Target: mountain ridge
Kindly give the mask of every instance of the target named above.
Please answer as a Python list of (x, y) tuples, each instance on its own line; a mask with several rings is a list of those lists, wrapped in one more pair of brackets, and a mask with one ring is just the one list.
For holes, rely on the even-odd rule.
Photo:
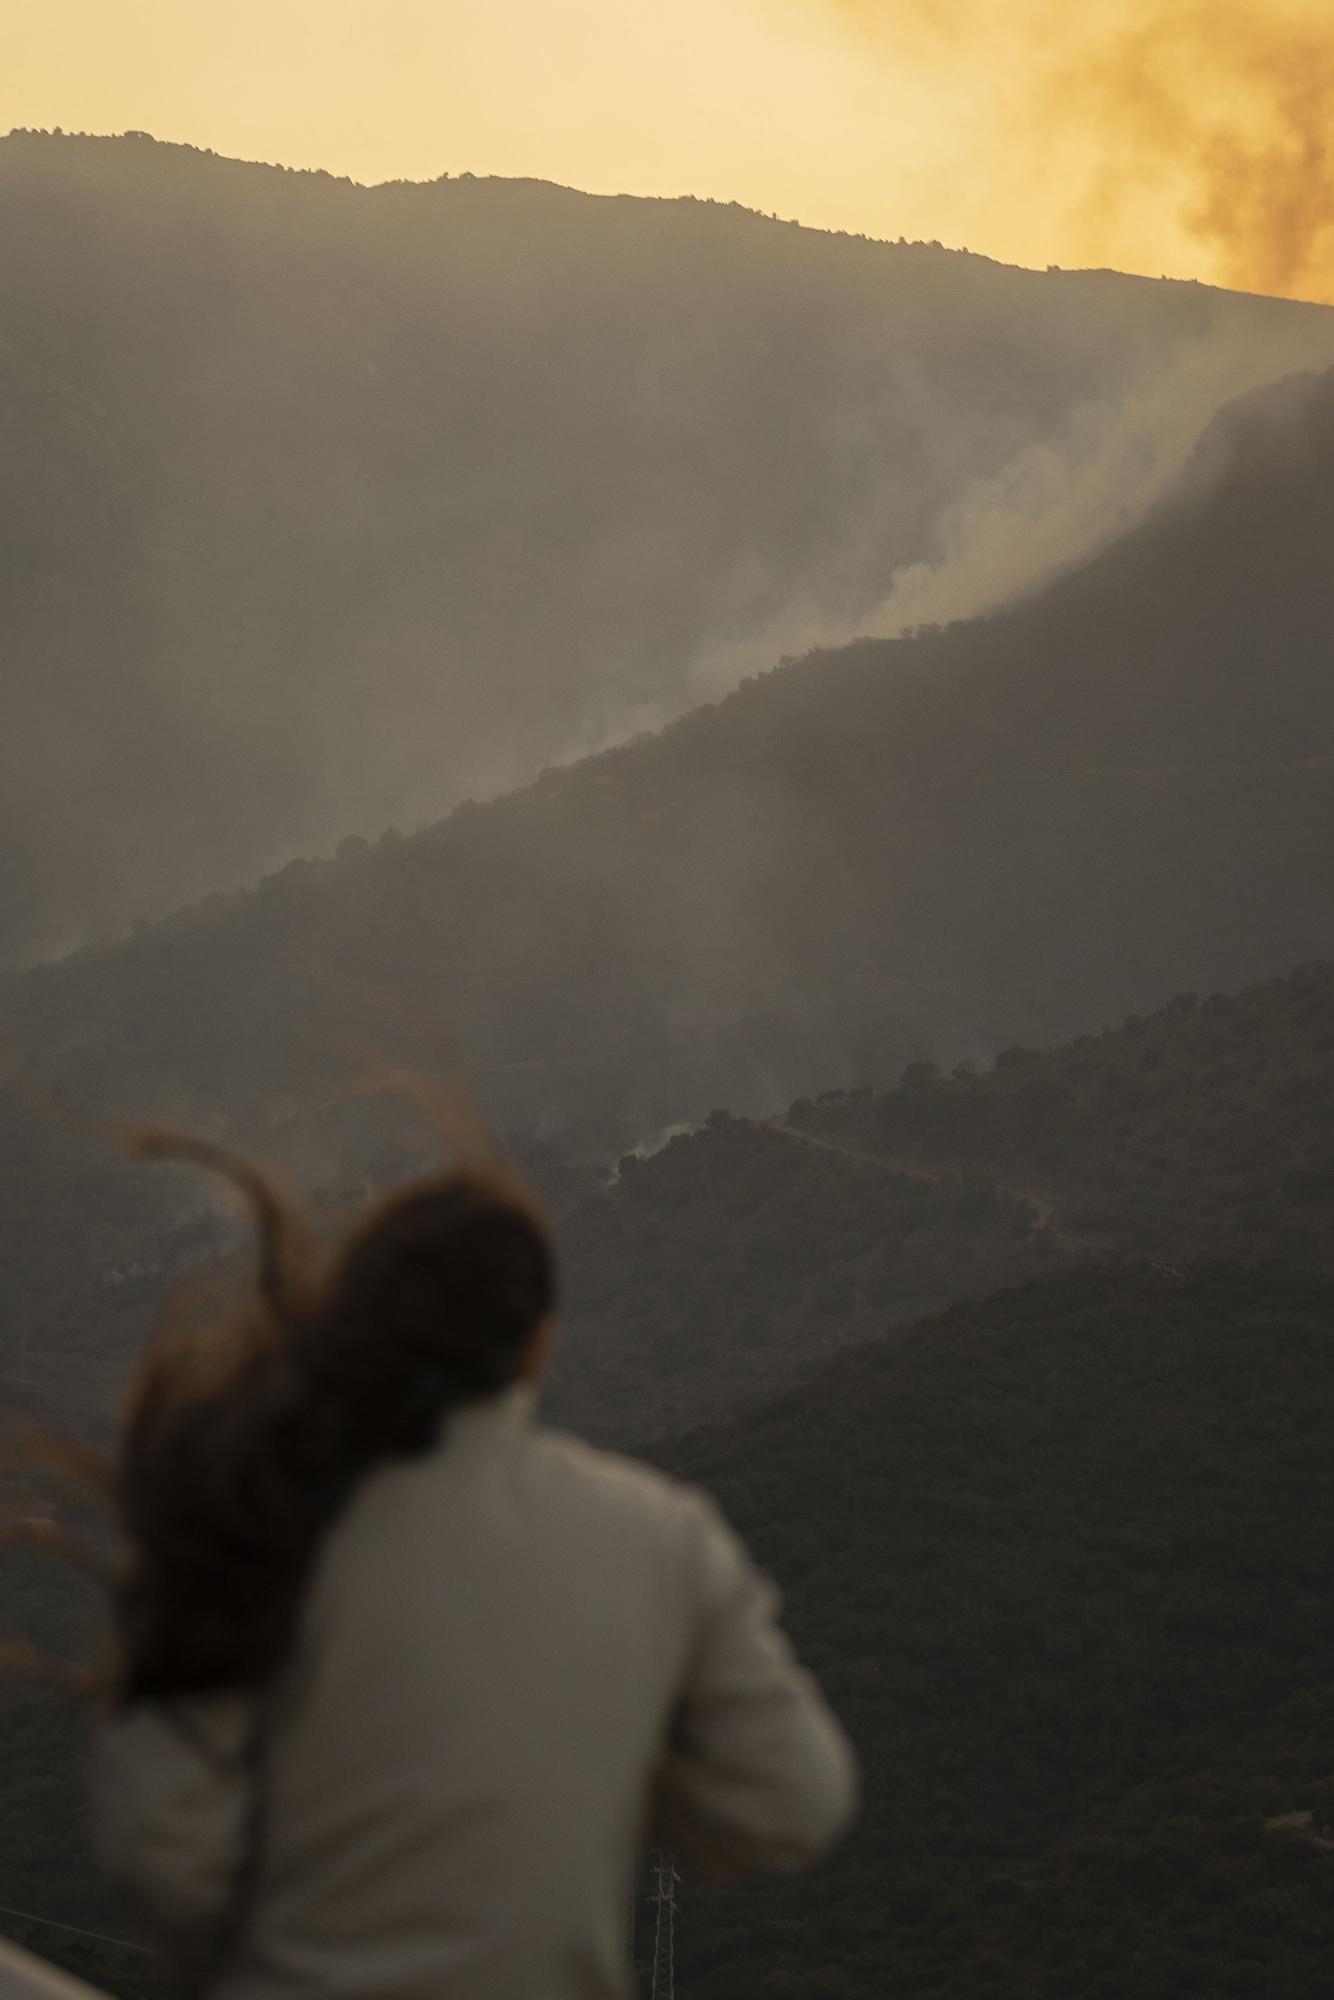
[(90, 132), (14, 125), (0, 137), (35, 147), (47, 142), (98, 150), (105, 159), (111, 149), (150, 147), (178, 163), (208, 162), (313, 182), (330, 182), (368, 194), (460, 187), (489, 196), (509, 190), (532, 191), (582, 202), (639, 204), (647, 208), (677, 205), (736, 212), (755, 221), (820, 237), (940, 252), (1043, 278), (1107, 278), (1129, 285), (1177, 285), (1208, 293), (1265, 300), (1320, 312), (1331, 310), (1321, 302), (1246, 291), (1200, 279), (1120, 271), (1111, 266), (1025, 266), (961, 244), (869, 234), (777, 215), (732, 199), (688, 193), (656, 194), (590, 189), (536, 175), (506, 175), (449, 169), (428, 177), (390, 176), (370, 182), (329, 169), (242, 156), (141, 130)]
[(908, 623), (918, 602), (994, 603), (1098, 540), (1156, 490), (1218, 403), (1247, 382), (1334, 357), (1330, 310), (1139, 280), (1024, 273), (958, 253), (810, 233), (725, 206), (551, 194), (463, 181), (367, 189), (141, 142), (19, 136), (0, 141), (0, 350), (0, 467), (0, 639), (11, 661), (12, 719), (0, 755), (8, 868), (0, 876), (0, 955), (30, 957), (263, 873), (278, 858), (433, 819), (464, 795), (502, 793), (548, 763), (628, 736), (730, 686), (750, 669), (877, 619)]

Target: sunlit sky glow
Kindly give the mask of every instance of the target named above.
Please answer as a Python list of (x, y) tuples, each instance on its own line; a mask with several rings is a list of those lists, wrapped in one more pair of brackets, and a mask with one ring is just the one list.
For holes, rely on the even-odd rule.
[(1334, 296), (1334, 26), (1329, 0), (1209, 0), (1205, 6), (1162, 0), (1064, 0), (690, 0), (333, 0), (0, 0), (0, 124), (108, 132), (137, 127), (233, 155), (327, 168), (366, 182), (464, 172), (542, 177), (601, 192), (714, 196), (824, 227), (944, 241), (1024, 264), (1105, 264), (1311, 297)]

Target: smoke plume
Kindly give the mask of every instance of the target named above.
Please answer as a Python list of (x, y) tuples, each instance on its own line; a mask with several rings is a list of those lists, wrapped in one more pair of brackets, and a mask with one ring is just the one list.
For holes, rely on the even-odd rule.
[(954, 0), (943, 10), (922, 0), (827, 0), (830, 5), (922, 89), (961, 88), (973, 114), (958, 121), (961, 172), (987, 184), (974, 203), (976, 240), (985, 240), (1003, 209), (1047, 212), (1053, 258), (1147, 268), (1155, 252), (1172, 269), (1172, 238), (1205, 251), (1210, 277), (1237, 289), (1334, 299), (1334, 16), (1322, 0), (1290, 0), (1286, 6), (1260, 8), (1244, 0), (1183, 7), (1160, 0), (1108, 0), (1079, 9), (1055, 9), (1045, 0), (1015, 0), (999, 24), (984, 0)]

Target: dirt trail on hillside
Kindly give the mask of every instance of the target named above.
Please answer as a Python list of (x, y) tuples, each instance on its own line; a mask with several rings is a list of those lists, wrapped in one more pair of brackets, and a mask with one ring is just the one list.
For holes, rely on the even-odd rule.
[[(958, 1175), (959, 1167), (953, 1163), (924, 1164), (908, 1158), (848, 1145), (796, 1129), (779, 1118), (766, 1121), (767, 1127), (797, 1143), (823, 1150), (857, 1163), (907, 1174), (920, 1179), (939, 1181)], [(1038, 1188), (1011, 1184), (996, 1180), (995, 1185), (1000, 1193), (1025, 1203), (1035, 1212), (1039, 1229), (1053, 1227), (1055, 1203), (1049, 1194)]]

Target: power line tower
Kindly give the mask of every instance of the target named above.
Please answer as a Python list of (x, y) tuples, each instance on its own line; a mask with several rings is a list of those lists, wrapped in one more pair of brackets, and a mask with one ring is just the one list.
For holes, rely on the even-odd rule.
[(654, 1886), (653, 1899), (656, 1909), (650, 2000), (674, 2000), (674, 1938), (676, 1911), (676, 1889), (681, 1879), (676, 1869), (674, 1856), (666, 1849), (657, 1849), (653, 1858)]

